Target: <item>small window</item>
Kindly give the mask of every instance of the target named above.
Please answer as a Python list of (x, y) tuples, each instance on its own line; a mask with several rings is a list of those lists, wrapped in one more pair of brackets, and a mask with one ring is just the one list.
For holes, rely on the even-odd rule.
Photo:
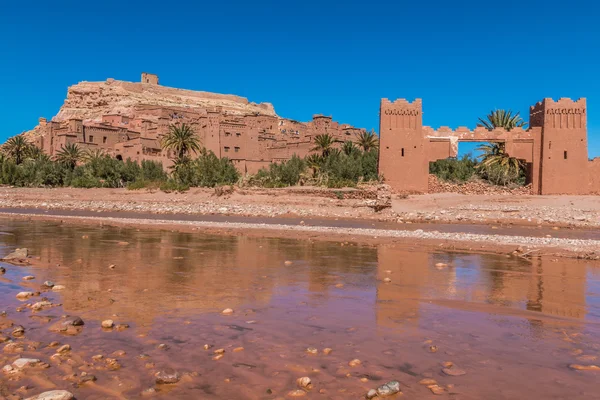
[(107, 143), (107, 138), (105, 135), (103, 138), (103, 143)]
[(92, 143), (93, 143), (94, 139), (94, 136), (90, 135), (89, 138), (89, 142)]
[(566, 161), (567, 157), (567, 151), (564, 151), (564, 158)]
[(224, 152), (229, 152), (230, 148), (231, 147), (224, 147)]
[(553, 142), (549, 141), (549, 149), (551, 149), (552, 143)]
[(236, 137), (240, 137), (241, 135), (241, 133), (237, 132), (236, 135)]
[(229, 132), (225, 132), (225, 136), (231, 136), (231, 133)]
[(404, 148), (402, 148), (401, 151), (401, 155), (403, 158), (405, 154), (404, 153)]
[(234, 151), (237, 153), (238, 151), (239, 153), (240, 147), (234, 147)]

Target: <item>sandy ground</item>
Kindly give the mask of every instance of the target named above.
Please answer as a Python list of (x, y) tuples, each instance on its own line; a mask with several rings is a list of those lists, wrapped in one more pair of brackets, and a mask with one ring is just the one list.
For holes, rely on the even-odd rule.
[(54, 189), (0, 188), (0, 208), (14, 207), (25, 208), (144, 212), (163, 214), (176, 213), (206, 215), (212, 214), (269, 217), (285, 216), (362, 219), (400, 222), (436, 222), (466, 224), (474, 223), (557, 226), (569, 226), (593, 228), (600, 226), (600, 196), (521, 196), (499, 195), (465, 195), (449, 193), (410, 196), (406, 198), (392, 196), (391, 207), (377, 212), (372, 206), (377, 193), (372, 190), (343, 189), (339, 190), (303, 187), (280, 189), (237, 189), (230, 193), (218, 196), (214, 189), (193, 189), (185, 193), (172, 193), (141, 191), (131, 191), (124, 189), (85, 189), (63, 188)]

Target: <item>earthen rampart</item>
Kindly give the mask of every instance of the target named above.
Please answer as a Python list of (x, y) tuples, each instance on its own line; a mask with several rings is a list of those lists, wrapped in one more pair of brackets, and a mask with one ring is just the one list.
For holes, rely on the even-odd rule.
[(462, 126), (454, 130), (448, 127), (433, 128), (422, 125), (422, 102), (420, 98), (412, 102), (402, 99), (392, 102), (382, 98), (380, 112), (380, 172), (397, 191), (425, 193), (427, 189), (428, 166), (431, 161), (458, 156), (458, 142), (503, 142), (508, 155), (519, 159), (525, 164), (528, 182), (535, 194), (583, 194), (600, 192), (600, 161), (588, 162), (587, 154), (586, 99), (572, 100), (568, 98), (562, 98), (556, 101), (547, 98), (530, 107), (530, 129), (515, 128), (510, 130), (497, 128), (489, 130), (480, 126), (472, 130)]

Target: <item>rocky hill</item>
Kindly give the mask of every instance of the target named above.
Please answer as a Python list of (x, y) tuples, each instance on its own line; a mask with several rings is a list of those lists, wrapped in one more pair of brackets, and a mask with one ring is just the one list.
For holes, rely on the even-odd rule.
[[(110, 79), (102, 82), (81, 82), (68, 88), (67, 97), (56, 116), (51, 119), (58, 122), (73, 118), (91, 121), (100, 121), (103, 115), (112, 114), (132, 115), (134, 107), (140, 105), (151, 105), (192, 108), (201, 108), (210, 109), (216, 107), (221, 107), (223, 111), (232, 114), (259, 114), (277, 116), (271, 103), (262, 103), (258, 104), (250, 102), (245, 98), (238, 96), (180, 89), (145, 83), (136, 83)], [(39, 126), (25, 134), (31, 138), (35, 137), (39, 131)]]

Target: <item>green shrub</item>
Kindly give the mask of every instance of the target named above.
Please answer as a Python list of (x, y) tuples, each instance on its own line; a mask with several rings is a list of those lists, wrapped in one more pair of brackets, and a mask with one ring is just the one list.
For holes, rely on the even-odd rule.
[(454, 159), (452, 158), (439, 160), (430, 163), (429, 172), (442, 180), (454, 182), (465, 182), (471, 179), (477, 172), (476, 165), (477, 167), (477, 162), (469, 155), (465, 155), (460, 159)]
[(239, 179), (239, 173), (229, 158), (223, 158), (219, 159), (214, 153), (203, 148), (200, 152), (199, 157), (193, 160), (185, 158), (176, 161), (173, 170), (173, 176), (175, 180), (183, 185), (190, 187), (211, 187), (235, 184)]
[(520, 168), (516, 171), (511, 170), (507, 172), (506, 169), (499, 166), (491, 166), (483, 167), (483, 166), (478, 169), (478, 173), (481, 178), (488, 181), (489, 183), (500, 186), (524, 186), (526, 182), (526, 173), (524, 168)]
[(189, 186), (176, 181), (177, 180), (170, 179), (169, 180), (162, 182), (160, 186), (160, 190), (166, 192), (166, 193), (175, 192), (183, 192), (189, 190)]

